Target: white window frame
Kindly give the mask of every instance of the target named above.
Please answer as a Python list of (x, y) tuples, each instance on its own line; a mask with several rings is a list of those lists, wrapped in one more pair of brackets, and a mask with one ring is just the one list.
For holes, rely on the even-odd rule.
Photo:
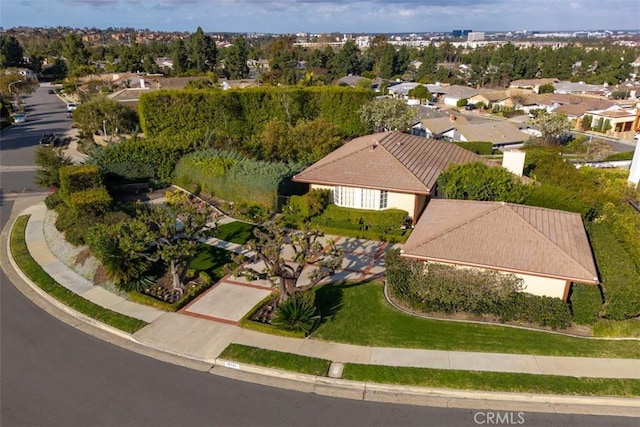
[(353, 187), (339, 186), (335, 186), (333, 190), (333, 199), (335, 204), (342, 207), (358, 209), (381, 210), (388, 208), (388, 191), (382, 190)]

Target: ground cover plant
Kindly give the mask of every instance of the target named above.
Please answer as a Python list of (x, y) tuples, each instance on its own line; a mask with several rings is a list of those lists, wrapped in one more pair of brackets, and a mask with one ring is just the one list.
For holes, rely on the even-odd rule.
[(640, 358), (640, 345), (635, 341), (617, 340), (613, 341), (571, 337), (564, 335), (493, 325), (459, 322), (420, 318), (399, 312), (385, 300), (382, 282), (374, 281), (361, 283), (339, 283), (318, 287), (316, 298), (323, 317), (320, 326), (311, 336), (316, 339), (369, 346), (508, 353), (567, 356)]
[(29, 216), (25, 215), (17, 218), (12, 229), (10, 240), (10, 249), (13, 257), (21, 270), (40, 288), (59, 301), (82, 314), (129, 333), (134, 333), (148, 324), (144, 321), (127, 316), (102, 307), (78, 295), (59, 284), (45, 272), (29, 253), (25, 240), (25, 231)]

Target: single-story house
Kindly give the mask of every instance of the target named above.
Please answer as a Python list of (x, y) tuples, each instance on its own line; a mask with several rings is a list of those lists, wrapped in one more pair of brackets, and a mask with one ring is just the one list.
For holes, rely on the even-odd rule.
[(293, 181), (310, 184), (310, 189), (327, 189), (331, 191), (331, 202), (347, 208), (379, 210), (395, 208), (407, 211), (413, 222), (417, 221), (430, 197), (437, 195), (436, 187), (438, 177), (451, 163), (467, 163), (480, 161), (492, 166), (498, 165), (454, 144), (393, 131), (373, 134), (353, 139), (293, 177)]
[(468, 99), (468, 102), (474, 104), (483, 103), (486, 107), (491, 107), (494, 105), (499, 105), (503, 107), (514, 107), (515, 104), (507, 90), (490, 90), (488, 91), (482, 91), (476, 95)]
[(469, 87), (456, 85), (443, 88), (444, 94), (442, 97), (444, 104), (450, 106), (456, 106), (458, 101), (462, 99), (468, 100), (473, 97), (477, 95), (479, 91)]
[(510, 83), (509, 87), (515, 89), (532, 89), (535, 93), (539, 93), (539, 87), (545, 85), (550, 84), (554, 84), (559, 82), (559, 80), (555, 78), (541, 78), (537, 79), (523, 79), (515, 80)]
[(527, 133), (523, 132), (513, 123), (506, 121), (489, 121), (491, 122), (471, 123), (461, 123), (456, 125), (452, 138), (455, 141), (469, 142), (480, 141), (491, 142), (494, 149), (499, 149), (507, 147), (514, 147), (522, 145), (529, 136)]
[(452, 114), (451, 116), (445, 117), (430, 118), (424, 119), (412, 126), (411, 131), (412, 134), (430, 138), (451, 140), (450, 135), (455, 129), (457, 124), (464, 124), (468, 123), (467, 119), (462, 116), (458, 117)]
[(572, 283), (598, 285), (599, 280), (594, 258), (580, 214), (550, 209), (498, 202), (490, 202), (438, 199), (431, 199), (401, 251), (401, 255), (412, 259), (491, 270), (514, 274), (523, 280), (524, 291), (533, 294), (568, 299)]

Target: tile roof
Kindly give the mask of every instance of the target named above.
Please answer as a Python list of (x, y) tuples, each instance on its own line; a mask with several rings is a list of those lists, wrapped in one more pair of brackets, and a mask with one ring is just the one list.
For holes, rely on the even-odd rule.
[(479, 91), (469, 87), (456, 85), (445, 88), (443, 88), (443, 93), (444, 91), (446, 97), (463, 99), (466, 98), (470, 98), (478, 94)]
[[(439, 117), (437, 118), (433, 118), (425, 119), (421, 120), (422, 126), (433, 134), (440, 134), (454, 128), (459, 121), (455, 118), (453, 120), (449, 117)], [(467, 123), (466, 119), (462, 118), (462, 122)]]
[(341, 185), (376, 189), (417, 194), (427, 194), (431, 192), (441, 172), (452, 163), (466, 163), (480, 161), (492, 166), (496, 164), (453, 144), (394, 131), (373, 134), (353, 139), (295, 176), (293, 181), (329, 185)]
[(530, 136), (519, 130), (517, 126), (510, 122), (502, 121), (492, 121), (490, 122), (460, 124), (456, 126), (457, 131), (464, 137), (466, 141), (488, 141), (497, 144), (522, 143)]
[(582, 283), (599, 284), (597, 271), (586, 232), (579, 214), (549, 209), (497, 202), (431, 199), (402, 250), (403, 255), (414, 258), (551, 277)]

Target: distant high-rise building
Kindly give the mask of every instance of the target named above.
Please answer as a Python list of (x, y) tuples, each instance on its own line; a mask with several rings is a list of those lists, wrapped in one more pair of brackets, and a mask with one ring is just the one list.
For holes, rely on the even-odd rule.
[(452, 32), (452, 36), (460, 38), (461, 37), (467, 37), (470, 32), (471, 34), (472, 30), (453, 30)]

